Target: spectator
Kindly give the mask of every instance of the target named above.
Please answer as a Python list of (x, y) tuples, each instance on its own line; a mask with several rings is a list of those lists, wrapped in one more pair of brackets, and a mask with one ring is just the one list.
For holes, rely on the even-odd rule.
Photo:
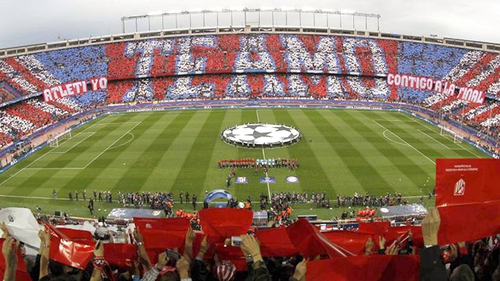
[(438, 234), (440, 223), (439, 209), (435, 208), (430, 210), (428, 214), (422, 222), (422, 231), (424, 243), (424, 248), (420, 253), (421, 268), (420, 269), (420, 280), (427, 280), (431, 281), (448, 280), (446, 270), (440, 251), (438, 244)]

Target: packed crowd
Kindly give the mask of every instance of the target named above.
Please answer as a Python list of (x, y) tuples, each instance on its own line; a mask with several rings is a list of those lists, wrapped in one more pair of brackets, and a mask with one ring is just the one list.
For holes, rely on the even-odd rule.
[[(160, 219), (138, 219), (134, 226), (118, 228), (101, 221), (92, 225), (87, 222), (82, 230), (66, 228), (63, 224), (56, 227), (44, 219), (40, 221), (42, 229), (38, 233), (37, 253), (28, 253), (26, 247), (34, 242), (30, 236), (14, 230), (8, 220), (1, 223), (3, 264), (0, 268), (5, 280), (149, 280), (216, 280), (220, 281), (243, 280), (286, 280), (290, 281), (335, 279), (340, 280), (419, 280), (427, 281), (456, 280), (500, 280), (499, 269), (500, 237), (493, 236), (482, 239), (443, 245), (438, 245), (438, 233), (442, 227), (439, 209), (431, 209), (419, 226), (403, 227), (394, 227), (384, 223), (371, 226), (370, 222), (359, 226), (359, 232), (334, 230), (320, 231), (302, 219), (285, 228), (252, 229), (248, 223), (231, 223), (226, 225), (224, 221), (230, 222), (235, 216), (241, 219), (248, 214), (220, 209), (213, 209), (204, 213), (205, 222), (201, 221), (202, 231), (195, 231), (182, 220), (167, 222)], [(223, 212), (229, 213), (234, 217), (220, 218)], [(364, 270), (360, 271), (357, 267), (364, 265)], [(383, 229), (375, 230), (384, 225)]]
[(496, 70), (500, 67), (500, 57), (495, 54), (430, 44), (363, 38), (307, 35), (275, 35), (253, 34), (244, 35), (201, 36), (157, 39), (66, 49), (8, 58), (0, 60), (0, 78), (9, 103), (30, 95), (35, 96), (48, 87), (74, 81), (81, 81), (96, 77), (107, 77), (114, 80), (109, 84), (109, 89), (63, 98), (49, 104), (36, 99), (8, 106), (0, 112), (3, 116), (0, 120), (0, 140), (5, 144), (66, 116), (92, 107), (125, 102), (149, 102), (167, 100), (272, 97), (300, 97), (356, 99), (418, 103), (443, 112), (480, 128), (492, 128), (493, 133), (498, 131), (499, 117), (497, 102), (479, 106), (457, 101), (452, 97), (422, 90), (389, 87), (384, 76), (388, 73), (401, 73), (450, 81), (460, 87), (465, 86), (481, 90), (495, 97), (500, 88)]
[[(500, 66), (500, 60), (495, 54), (430, 44), (363, 38), (307, 35), (275, 35), (253, 34), (245, 35), (198, 36), (137, 41), (52, 51), (0, 60), (0, 73), (7, 78), (7, 82), (27, 94), (37, 93), (50, 86), (71, 81), (80, 81), (95, 77), (108, 77), (114, 80), (125, 80), (133, 78), (145, 78), (192, 74), (250, 73), (259, 72), (263, 73), (304, 72), (312, 73), (351, 74), (355, 75), (340, 80), (341, 89), (335, 93), (351, 91), (363, 97), (373, 95), (380, 98), (387, 98), (418, 102), (433, 94), (425, 91), (406, 88), (390, 89), (383, 79), (379, 80), (368, 79), (366, 84), (358, 75), (378, 77), (397, 72), (419, 76), (432, 77), (454, 82), (459, 86), (472, 86), (493, 95), (497, 95), (500, 83), (494, 71)], [(134, 101), (134, 96), (152, 98), (153, 80), (136, 80), (128, 95), (124, 96), (122, 101)], [(166, 98), (183, 96), (188, 92), (178, 92), (182, 84), (188, 84), (190, 76), (178, 80), (179, 86), (165, 92), (173, 95)], [(234, 97), (235, 91), (228, 91), (225, 95)], [(296, 93), (302, 93), (300, 87)]]

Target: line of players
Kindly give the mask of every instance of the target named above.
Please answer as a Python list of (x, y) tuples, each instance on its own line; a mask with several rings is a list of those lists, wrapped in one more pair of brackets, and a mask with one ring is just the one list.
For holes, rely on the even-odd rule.
[(271, 168), (287, 168), (291, 170), (295, 169), (299, 167), (299, 163), (297, 157), (296, 159), (288, 158), (282, 158), (280, 157), (278, 158), (261, 159), (249, 158), (222, 159), (218, 161), (218, 169), (231, 168), (260, 168), (264, 167)]

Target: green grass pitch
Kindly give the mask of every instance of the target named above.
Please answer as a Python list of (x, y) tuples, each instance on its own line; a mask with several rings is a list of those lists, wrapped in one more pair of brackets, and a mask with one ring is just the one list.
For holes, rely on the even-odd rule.
[[(427, 195), (435, 183), (435, 158), (488, 157), (483, 152), (465, 143), (455, 144), (452, 139), (440, 135), (438, 128), (407, 114), (395, 112), (318, 109), (233, 109), (229, 110), (207, 110), (134, 113), (106, 115), (72, 132), (72, 138), (62, 143), (56, 148), (46, 146), (0, 175), (0, 207), (21, 206), (33, 209), (38, 204), (46, 214), (58, 210), (77, 216), (89, 216), (86, 203), (67, 200), (69, 191), (87, 190), (88, 197), (95, 190), (111, 191), (115, 200), (117, 191), (172, 191), (177, 201), (180, 190), (197, 195), (200, 202), (206, 191), (224, 187), (229, 169), (217, 169), (217, 160), (248, 157), (255, 158), (272, 157), (298, 158), (301, 167), (293, 172), (282, 168), (270, 169), (269, 174), (276, 177), (276, 183), (267, 185), (258, 182), (263, 173), (255, 177), (252, 169), (238, 169), (236, 175), (248, 177), (249, 184), (232, 184), (229, 190), (233, 195), (242, 200), (250, 196), (258, 209), (258, 198), (261, 193), (276, 192), (319, 192), (326, 191), (333, 203), (337, 194), (348, 195), (359, 193), (381, 194), (399, 192), (406, 196)], [(246, 149), (225, 144), (219, 137), (220, 132), (228, 126), (259, 121), (265, 123), (276, 123), (294, 126), (302, 132), (304, 138), (298, 143), (289, 147), (270, 149)], [(315, 213), (324, 218), (331, 218), (338, 210), (315, 209), (314, 205), (296, 205), (295, 214)], [(116, 203), (96, 203), (96, 215), (106, 215), (112, 207), (121, 207)], [(286, 183), (285, 177), (291, 174), (299, 178), (300, 183)], [(51, 192), (57, 190), (59, 200), (53, 200)], [(191, 210), (191, 205), (183, 205), (184, 209)]]

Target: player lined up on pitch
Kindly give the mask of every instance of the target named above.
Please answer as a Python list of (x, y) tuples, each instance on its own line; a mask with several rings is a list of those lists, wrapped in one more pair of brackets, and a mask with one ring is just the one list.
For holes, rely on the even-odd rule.
[(264, 168), (262, 167), (271, 168), (288, 168), (289, 170), (293, 170), (299, 167), (299, 162), (297, 158), (293, 159), (294, 158), (283, 158), (279, 157), (277, 158), (260, 159), (250, 158), (240, 158), (226, 159), (222, 159), (218, 161), (218, 169), (231, 168)]

